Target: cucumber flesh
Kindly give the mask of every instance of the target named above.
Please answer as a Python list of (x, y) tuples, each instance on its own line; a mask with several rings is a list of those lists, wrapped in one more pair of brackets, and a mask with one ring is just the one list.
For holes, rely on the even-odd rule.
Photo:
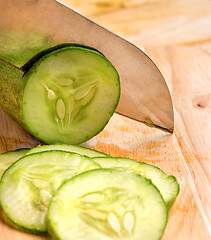
[(107, 154), (100, 152), (96, 150), (90, 149), (85, 147), (72, 145), (60, 144), (56, 144), (58, 145), (47, 145), (37, 146), (36, 148), (32, 148), (32, 149), (28, 151), (26, 155), (38, 152), (40, 152), (52, 150), (61, 150), (76, 153), (90, 157), (101, 157), (108, 156)]
[(81, 155), (67, 152), (54, 150), (46, 152), (36, 153), (25, 156), (14, 163), (11, 167), (7, 169), (2, 177), (0, 185), (0, 196), (1, 206), (3, 210), (10, 219), (19, 226), (33, 232), (46, 232), (46, 218), (47, 208), (51, 197), (57, 189), (66, 179), (71, 177), (84, 171), (96, 168), (100, 166), (89, 158)]
[(5, 170), (16, 161), (20, 158), (24, 156), (29, 150), (29, 149), (24, 148), (22, 149), (18, 149), (14, 151), (10, 151), (0, 154), (0, 180)]
[(111, 168), (142, 175), (144, 177), (151, 180), (152, 182), (158, 189), (161, 193), (167, 205), (168, 209), (170, 209), (179, 193), (179, 185), (175, 177), (171, 175), (168, 175), (165, 173), (160, 169), (159, 168), (149, 164), (143, 162), (139, 162), (131, 159), (125, 158), (107, 158), (103, 157), (105, 158), (93, 158), (93, 160), (97, 163), (103, 168)]
[(26, 83), (23, 92), (23, 99), (22, 114), (25, 125), (32, 134), (44, 142), (49, 144), (54, 143), (78, 144), (88, 140), (101, 131), (105, 126), (114, 112), (119, 100), (120, 92), (120, 86), (118, 73), (109, 61), (101, 54), (94, 50), (82, 47), (74, 46), (70, 46), (61, 48), (45, 55), (35, 63), (25, 75)]
[(82, 173), (66, 181), (58, 190), (55, 194), (50, 203), (47, 216), (47, 221), (49, 232), (55, 239), (64, 240), (108, 240), (112, 239), (155, 240), (160, 240), (166, 225), (168, 213), (165, 202), (156, 187), (148, 180), (139, 175), (124, 172), (112, 169), (97, 169)]

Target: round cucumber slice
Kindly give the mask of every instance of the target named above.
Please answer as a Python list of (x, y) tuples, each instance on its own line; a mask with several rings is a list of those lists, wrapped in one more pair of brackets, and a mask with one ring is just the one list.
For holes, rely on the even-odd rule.
[(25, 156), (17, 161), (7, 169), (2, 177), (0, 185), (0, 200), (2, 209), (10, 219), (19, 226), (30, 231), (45, 232), (46, 230), (46, 215), (49, 202), (52, 196), (57, 189), (66, 179), (71, 177), (84, 171), (96, 168), (100, 166), (87, 157), (72, 153), (54, 150), (46, 152), (36, 153)]
[(97, 169), (82, 173), (66, 181), (58, 190), (55, 194), (50, 203), (47, 216), (48, 227), (50, 233), (55, 239), (64, 240), (107, 240), (111, 239), (156, 240), (160, 239), (162, 235), (166, 225), (168, 213), (165, 203), (157, 188), (148, 180), (139, 175), (132, 174), (112, 169)]
[(172, 206), (177, 197), (179, 193), (179, 185), (175, 177), (171, 175), (168, 175), (159, 168), (155, 166), (143, 162), (139, 162), (131, 159), (125, 158), (112, 158), (105, 157), (101, 158), (93, 158), (93, 160), (97, 163), (103, 168), (112, 168), (125, 171), (125, 172), (129, 172), (137, 174), (139, 174), (144, 177), (151, 180), (152, 182), (158, 189), (162, 195), (167, 205), (168, 209)]
[(29, 150), (29, 149), (24, 148), (22, 149), (18, 149), (14, 151), (10, 151), (0, 154), (0, 180), (5, 170), (17, 160), (25, 155)]
[(26, 155), (38, 152), (40, 152), (52, 150), (60, 150), (77, 153), (83, 155), (90, 157), (101, 157), (108, 156), (107, 154), (100, 152), (96, 150), (90, 149), (85, 147), (72, 145), (60, 144), (54, 145), (47, 145), (37, 146), (36, 148), (32, 148), (32, 149), (28, 151)]
[(23, 100), (22, 113), (24, 122), (29, 131), (38, 138), (47, 143), (57, 143), (78, 144), (88, 140), (101, 131), (105, 126), (114, 112), (119, 100), (120, 94), (120, 86), (118, 73), (109, 61), (101, 54), (94, 50), (82, 47), (74, 46), (69, 46), (58, 49), (45, 55), (33, 65), (25, 75), (27, 80), (23, 92)]

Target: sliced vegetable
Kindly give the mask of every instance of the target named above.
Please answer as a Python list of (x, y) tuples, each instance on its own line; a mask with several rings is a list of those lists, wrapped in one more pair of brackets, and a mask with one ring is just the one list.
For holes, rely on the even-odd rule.
[(61, 150), (76, 153), (90, 157), (98, 157), (109, 156), (106, 154), (93, 149), (87, 148), (82, 146), (70, 145), (62, 144), (58, 144), (56, 145), (46, 145), (38, 146), (35, 148), (33, 148), (26, 153), (26, 155), (38, 152), (48, 151), (51, 150)]
[(0, 28), (0, 58), (11, 63), (12, 64), (17, 65), (15, 66), (20, 67), (23, 65), (35, 56), (37, 53), (42, 52), (46, 49), (50, 48), (56, 44), (50, 36), (46, 34), (34, 32), (19, 30)]
[(99, 165), (87, 157), (72, 153), (54, 150), (55, 151), (51, 151), (31, 154), (24, 157), (15, 162), (11, 167), (7, 169), (2, 177), (0, 185), (0, 195), (1, 207), (8, 217), (15, 223), (21, 227), (34, 232), (46, 232), (46, 215), (49, 202), (52, 196), (59, 186), (67, 179), (84, 171), (96, 168), (99, 168)]
[(138, 162), (134, 160), (126, 158), (112, 158), (106, 157), (108, 158), (93, 158), (93, 160), (97, 163), (103, 168), (112, 168), (122, 170), (126, 172), (129, 172), (142, 175), (144, 177), (151, 180), (154, 185), (158, 188), (162, 195), (166, 203), (168, 208), (170, 208), (173, 204), (177, 197), (179, 193), (179, 185), (175, 177), (171, 175), (168, 175), (165, 173), (159, 168), (155, 166), (142, 162)]
[(31, 69), (26, 73), (25, 77), (27, 80), (23, 93), (23, 119), (25, 124), (33, 135), (47, 143), (66, 143), (79, 144), (89, 139), (102, 130), (114, 112), (118, 102), (120, 93), (119, 77), (116, 71), (109, 61), (101, 54), (94, 50), (73, 46), (61, 48), (46, 55), (33, 65)]
[[(88, 140), (100, 132), (105, 126), (114, 112), (119, 100), (120, 94), (120, 85), (118, 73), (106, 57), (96, 50), (89, 47), (76, 44), (63, 44), (43, 51), (27, 62), (23, 67), (18, 69), (0, 60), (0, 80), (2, 87), (0, 104), (9, 115), (38, 138), (47, 143), (57, 143), (78, 144)], [(3, 90), (8, 89), (10, 91)]]
[(156, 240), (160, 239), (162, 235), (166, 225), (168, 213), (165, 203), (157, 188), (148, 180), (139, 175), (132, 174), (112, 169), (97, 169), (82, 173), (70, 179), (63, 184), (55, 194), (50, 203), (47, 218), (49, 231), (54, 239), (65, 240), (77, 239), (78, 240), (107, 240), (111, 239)]
[[(19, 68), (31, 59), (37, 53), (56, 44), (50, 37), (44, 34), (34, 33), (29, 31), (13, 30), (4, 29), (0, 28), (0, 58), (14, 65)], [(11, 66), (0, 60), (0, 105), (3, 110), (11, 117), (23, 127), (26, 129), (23, 123), (22, 116), (22, 96), (23, 88), (25, 84), (25, 80), (23, 77), (24, 72), (21, 71)]]
[(10, 151), (0, 154), (0, 180), (5, 170), (17, 160), (22, 157), (27, 153), (29, 149), (24, 148), (22, 149), (18, 149), (14, 151)]

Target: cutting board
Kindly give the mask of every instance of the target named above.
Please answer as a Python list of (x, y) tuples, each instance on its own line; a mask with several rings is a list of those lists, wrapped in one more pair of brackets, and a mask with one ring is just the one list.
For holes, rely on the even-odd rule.
[[(210, 70), (211, 62), (211, 17), (211, 3), (207, 0), (174, 0), (170, 1), (164, 0), (155, 1), (133, 0), (120, 0), (116, 1), (106, 0), (100, 1), (94, 0), (80, 1), (68, 0), (67, 4), (104, 26), (131, 41), (141, 48), (156, 62), (167, 82), (173, 99), (175, 118), (175, 129), (174, 134), (169, 134), (156, 129), (149, 128), (142, 124), (116, 114), (112, 118), (104, 130), (98, 135), (82, 145), (107, 153), (112, 156), (127, 157), (153, 164), (163, 169), (166, 173), (174, 175), (180, 184), (180, 193), (175, 203), (169, 213), (169, 220), (162, 240), (206, 240), (211, 239), (211, 190), (210, 186), (211, 174), (211, 74)], [(41, 143), (19, 126), (0, 109), (0, 152), (26, 147), (33, 147)], [(8, 220), (0, 209), (0, 240), (39, 240), (50, 239), (50, 237), (33, 235), (16, 229)]]

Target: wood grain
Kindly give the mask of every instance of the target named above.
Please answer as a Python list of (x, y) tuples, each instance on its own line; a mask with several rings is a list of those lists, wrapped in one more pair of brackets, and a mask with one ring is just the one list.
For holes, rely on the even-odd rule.
[[(113, 156), (128, 157), (156, 165), (169, 174), (173, 174), (178, 180), (181, 189), (178, 198), (170, 211), (168, 224), (162, 239), (167, 240), (206, 240), (211, 239), (211, 190), (210, 186), (211, 174), (211, 76), (210, 68), (211, 64), (211, 36), (210, 19), (211, 13), (210, 0), (174, 0), (170, 1), (164, 0), (157, 1), (131, 0), (121, 0), (115, 1), (107, 0), (99, 1), (95, 0), (83, 1), (68, 0), (68, 4), (104, 26), (134, 42), (146, 52), (157, 64), (164, 76), (170, 88), (175, 108), (175, 131), (173, 135), (149, 128), (139, 123), (115, 114), (106, 127), (100, 134), (83, 145), (105, 152)], [(0, 151), (2, 152), (22, 147), (32, 147), (40, 143), (37, 140), (11, 120), (4, 112), (0, 110)], [(0, 216), (0, 239), (13, 240), (27, 240), (50, 239), (43, 236), (36, 236), (13, 229), (1, 211)]]
[(125, 0), (88, 0), (84, 1), (74, 0), (61, 0), (72, 8), (88, 17), (112, 31), (128, 39), (138, 45), (160, 46), (191, 45), (210, 45), (211, 33), (210, 23), (211, 21), (211, 1), (207, 0)]

